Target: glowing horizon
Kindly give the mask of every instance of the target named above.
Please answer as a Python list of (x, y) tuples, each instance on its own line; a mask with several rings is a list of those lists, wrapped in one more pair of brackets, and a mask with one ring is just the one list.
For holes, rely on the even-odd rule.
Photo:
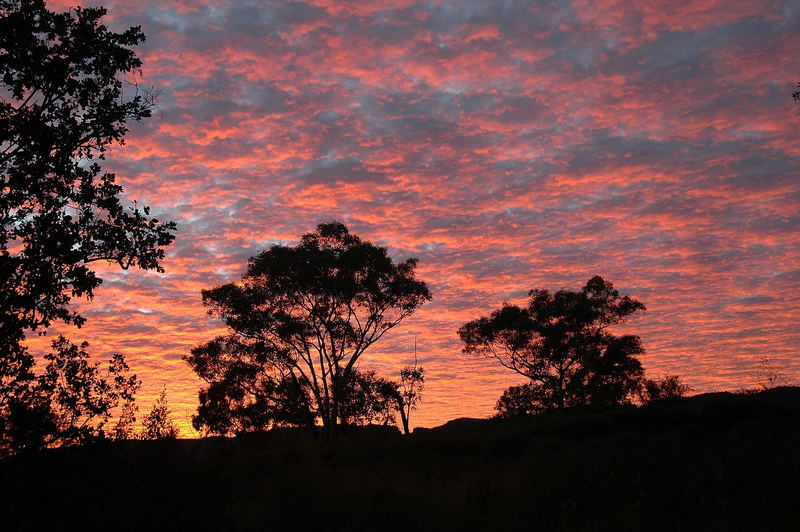
[[(156, 217), (178, 221), (178, 236), (163, 262), (166, 274), (100, 267), (105, 282), (92, 302), (76, 302), (89, 320), (84, 328), (67, 334), (74, 341), (87, 340), (95, 357), (121, 351), (144, 382), (138, 403), (144, 412), (164, 385), (176, 419), (186, 432), (200, 384), (180, 357), (223, 330), (202, 308), (199, 290), (240, 278), (249, 257), (274, 242), (294, 243), (321, 222), (340, 220), (363, 239), (388, 247), (394, 260), (418, 257), (418, 276), (429, 284), (434, 299), (365, 354), (361, 366), (391, 378), (413, 358), (413, 334), (427, 379), (423, 402), (412, 416), (413, 426), (432, 426), (460, 416), (488, 416), (503, 389), (521, 380), (495, 363), (462, 354), (456, 328), (506, 302), (523, 303), (530, 288), (577, 289), (597, 273), (649, 307), (625, 328), (643, 338), (647, 375), (678, 374), (698, 392), (751, 387), (758, 355), (770, 354), (790, 379), (800, 375), (800, 172), (800, 107), (790, 97), (800, 75), (800, 4), (793, 0), (649, 2), (636, 8), (615, 0), (546, 2), (337, 2), (198, 2), (104, 1), (112, 29), (140, 24), (148, 40), (139, 50), (144, 66), (140, 84), (161, 90), (160, 108), (150, 120), (132, 126), (125, 145), (114, 149), (103, 166), (116, 173), (129, 199), (151, 206)], [(65, 9), (71, 2), (49, 2), (50, 9)]]

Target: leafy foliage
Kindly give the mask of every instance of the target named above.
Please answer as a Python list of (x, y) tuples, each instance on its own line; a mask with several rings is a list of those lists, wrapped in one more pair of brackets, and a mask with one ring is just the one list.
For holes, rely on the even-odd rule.
[(639, 337), (631, 335), (613, 336), (608, 328), (625, 322), (631, 314), (646, 309), (642, 303), (627, 296), (620, 296), (611, 283), (596, 275), (579, 292), (563, 290), (553, 293), (546, 290), (533, 290), (529, 292), (530, 299), (527, 308), (506, 304), (489, 315), (467, 323), (458, 330), (466, 352), (494, 358), (507, 368), (530, 379), (530, 383), (507, 390), (496, 406), (503, 416), (583, 405), (609, 406), (629, 402), (632, 395), (638, 388), (643, 371), (638, 356), (644, 353)]
[(544, 410), (545, 399), (541, 394), (541, 388), (531, 383), (526, 383), (518, 386), (512, 386), (506, 389), (498, 400), (496, 405), (496, 409), (500, 418), (509, 418), (534, 415), (540, 413)]
[[(194, 361), (204, 366), (195, 368), (198, 374), (210, 384), (199, 392), (198, 414), (193, 417), (192, 423), (197, 430), (214, 434), (234, 434), (262, 430), (275, 426), (313, 426), (316, 417), (310, 409), (310, 391), (301, 382), (290, 377), (275, 378), (270, 368), (251, 361), (244, 351), (235, 352), (221, 360), (213, 360), (215, 351), (206, 350), (201, 353), (193, 351)], [(210, 362), (214, 364), (213, 369), (206, 366)]]
[(397, 383), (381, 377), (377, 377), (374, 371), (360, 371), (356, 370), (346, 384), (340, 409), (340, 416), (343, 424), (365, 425), (374, 424), (387, 425), (395, 423), (395, 415), (399, 407), (398, 399), (399, 395)]
[(120, 415), (114, 428), (112, 434), (112, 438), (116, 441), (131, 439), (135, 437), (135, 429), (136, 415), (138, 408), (133, 396), (125, 398), (122, 406)]
[(314, 233), (305, 234), (296, 247), (275, 245), (253, 257), (240, 283), (231, 283), (201, 292), (210, 314), (223, 319), (230, 332), (192, 350), (185, 360), (209, 386), (200, 392), (200, 408), (193, 422), (196, 427), (223, 433), (233, 429), (245, 430), (282, 423), (313, 425), (318, 418), (330, 432), (346, 417), (342, 409), (347, 388), (356, 372), (356, 363), (368, 348), (432, 297), (425, 283), (415, 278), (416, 259), (411, 259), (395, 264), (384, 248), (363, 241), (339, 222), (319, 225)]
[(129, 375), (129, 368), (122, 354), (113, 354), (106, 372), (102, 373), (99, 368), (99, 363), (91, 364), (86, 342), (77, 347), (62, 336), (52, 342), (52, 352), (43, 356), (47, 363), (42, 374), (35, 376), (29, 372), (24, 381), (18, 381), (13, 391), (0, 397), (0, 454), (10, 454), (23, 450), (85, 443), (107, 437), (106, 426), (113, 412), (122, 400), (124, 416), (125, 407), (133, 404), (141, 382), (135, 375)]

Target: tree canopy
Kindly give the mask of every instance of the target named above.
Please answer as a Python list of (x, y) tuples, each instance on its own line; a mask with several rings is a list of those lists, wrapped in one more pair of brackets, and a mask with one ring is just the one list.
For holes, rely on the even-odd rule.
[(200, 391), (200, 407), (193, 423), (199, 429), (221, 432), (262, 428), (281, 423), (314, 425), (319, 419), (329, 432), (346, 419), (346, 395), (357, 369), (357, 363), (366, 350), (432, 297), (426, 285), (415, 277), (416, 259), (394, 263), (386, 249), (362, 240), (341, 223), (319, 224), (314, 233), (305, 234), (297, 246), (274, 245), (251, 258), (241, 282), (222, 285), (202, 292), (203, 301), (211, 315), (221, 318), (229, 328), (229, 333), (193, 349), (185, 360), (209, 386)]
[(560, 290), (554, 293), (540, 289), (530, 290), (527, 308), (506, 304), (489, 315), (467, 323), (459, 329), (465, 352), (493, 358), (505, 367), (527, 378), (530, 382), (507, 389), (496, 406), (502, 415), (527, 414), (579, 405), (613, 405), (628, 402), (638, 387), (643, 371), (638, 357), (644, 353), (639, 337), (632, 335), (614, 336), (608, 329), (626, 321), (629, 316), (645, 309), (644, 304), (627, 296), (621, 296), (611, 283), (596, 275), (579, 291)]
[(72, 297), (91, 296), (101, 280), (88, 264), (97, 261), (111, 261), (126, 269), (132, 266), (160, 271), (165, 247), (173, 241), (175, 225), (149, 216), (149, 207), (126, 206), (120, 197), (122, 190), (113, 173), (105, 172), (99, 164), (110, 145), (123, 143), (129, 120), (137, 121), (149, 116), (153, 102), (123, 77), (135, 74), (142, 64), (132, 48), (146, 39), (138, 26), (119, 33), (109, 31), (101, 22), (105, 8), (76, 8), (60, 14), (47, 10), (42, 0), (0, 0), (0, 192), (0, 338), (16, 344), (24, 335), (24, 331), (48, 327), (54, 319), (81, 325), (85, 319), (67, 307)]
[[(46, 422), (53, 412), (71, 405), (79, 409), (80, 403), (61, 404), (62, 397), (43, 376), (36, 377), (34, 359), (23, 343), (30, 330), (42, 334), (55, 320), (80, 327), (86, 319), (68, 305), (74, 297), (91, 297), (102, 281), (90, 265), (96, 261), (108, 261), (126, 269), (130, 267), (160, 271), (165, 248), (174, 240), (175, 224), (151, 217), (149, 207), (124, 201), (115, 174), (103, 170), (100, 164), (111, 145), (122, 144), (130, 122), (149, 117), (154, 103), (152, 92), (140, 91), (133, 79), (142, 65), (133, 48), (145, 40), (139, 27), (132, 27), (116, 34), (101, 23), (105, 8), (74, 8), (62, 13), (49, 11), (42, 0), (0, 0), (0, 441), (21, 436), (19, 420)], [(69, 357), (71, 369), (82, 356), (73, 355), (66, 344), (53, 345), (57, 356), (52, 363)], [(51, 434), (40, 441), (75, 440), (51, 422)], [(101, 381), (88, 378), (76, 381), (92, 387)]]

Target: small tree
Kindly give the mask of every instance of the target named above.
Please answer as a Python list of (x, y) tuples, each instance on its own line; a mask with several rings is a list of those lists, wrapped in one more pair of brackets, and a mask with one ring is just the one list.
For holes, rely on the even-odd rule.
[(274, 381), (263, 374), (267, 370), (257, 364), (233, 363), (226, 370), (221, 370), (216, 379), (199, 392), (199, 404), (197, 413), (192, 419), (193, 427), (202, 433), (219, 434), (223, 435), (257, 431), (279, 426), (304, 426), (313, 427), (317, 416), (309, 407), (311, 401), (308, 387), (288, 376)]
[[(596, 275), (589, 280), (584, 288), (578, 292), (563, 290), (553, 293), (546, 290), (532, 290), (527, 308), (506, 304), (485, 317), (469, 322), (458, 330), (465, 347), (463, 351), (493, 358), (505, 367), (531, 380), (526, 386), (508, 389), (497, 406), (501, 414), (530, 413), (581, 405), (615, 405), (629, 402), (638, 387), (643, 372), (638, 356), (644, 353), (639, 337), (631, 335), (615, 336), (608, 331), (611, 327), (625, 322), (631, 314), (646, 309), (642, 303), (627, 296), (620, 296), (611, 283)], [(529, 406), (522, 405), (523, 401), (531, 401)]]
[(652, 404), (656, 402), (680, 398), (684, 396), (693, 389), (686, 384), (682, 383), (679, 376), (675, 375), (671, 376), (665, 376), (657, 380), (645, 379), (642, 384), (639, 394), (640, 400), (643, 405)]
[(400, 385), (398, 393), (399, 410), (403, 427), (404, 434), (410, 434), (410, 416), (411, 412), (422, 399), (421, 393), (424, 388), (424, 368), (417, 365), (416, 354), (414, 364), (415, 365), (402, 368), (400, 374)]
[(135, 437), (135, 430), (136, 414), (139, 410), (135, 400), (135, 395), (138, 391), (141, 385), (141, 381), (129, 379), (126, 385), (123, 376), (117, 375), (114, 379), (117, 386), (120, 391), (119, 397), (122, 403), (118, 420), (113, 430), (113, 436), (114, 440), (119, 441), (129, 439)]
[(168, 438), (176, 438), (178, 435), (178, 430), (174, 425), (170, 417), (171, 411), (168, 406), (166, 394), (166, 388), (163, 388), (159, 396), (154, 403), (152, 408), (149, 413), (144, 416), (142, 430), (139, 437), (144, 440), (152, 440)]
[(765, 390), (774, 388), (787, 382), (786, 375), (776, 364), (773, 356), (768, 354), (762, 354), (754, 356), (758, 368), (753, 372), (752, 379), (757, 390)]
[(136, 414), (138, 411), (138, 406), (133, 402), (126, 401), (122, 406), (120, 416), (113, 430), (112, 434), (114, 441), (121, 441), (131, 439), (135, 436), (135, 430)]
[(297, 247), (275, 245), (252, 258), (240, 283), (231, 283), (202, 292), (203, 300), (211, 315), (220, 317), (229, 328), (229, 334), (193, 349), (185, 360), (209, 386), (200, 392), (200, 407), (193, 421), (196, 428), (225, 433), (233, 428), (248, 430), (259, 425), (276, 423), (286, 410), (308, 413), (302, 417), (310, 428), (318, 418), (330, 435), (343, 419), (342, 406), (345, 394), (356, 371), (356, 364), (369, 348), (431, 297), (426, 284), (415, 278), (416, 259), (409, 259), (395, 265), (386, 249), (361, 240), (340, 223), (320, 224), (315, 232), (304, 235)]

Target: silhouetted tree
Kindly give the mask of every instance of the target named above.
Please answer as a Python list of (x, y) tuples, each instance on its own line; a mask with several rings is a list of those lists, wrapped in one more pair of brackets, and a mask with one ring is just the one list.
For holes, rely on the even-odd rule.
[[(290, 378), (284, 378), (278, 381), (263, 377), (264, 367), (252, 366), (246, 368), (235, 366), (230, 368), (225, 378), (211, 383), (208, 387), (200, 392), (200, 405), (192, 423), (197, 430), (217, 434), (228, 434), (264, 430), (278, 426), (300, 426), (313, 427), (319, 419), (318, 414), (309, 407), (314, 402), (309, 388)], [(394, 415), (402, 403), (398, 383), (376, 376), (374, 371), (363, 372), (355, 370), (342, 393), (339, 421), (344, 425), (383, 424), (394, 423)]]
[(100, 21), (106, 12), (103, 8), (75, 8), (60, 14), (47, 10), (42, 0), (0, 0), (0, 413), (20, 408), (29, 413), (40, 407), (23, 401), (39, 397), (29, 389), (38, 389), (43, 383), (34, 376), (34, 359), (23, 344), (27, 330), (41, 332), (55, 320), (80, 326), (86, 320), (69, 306), (72, 297), (91, 297), (101, 280), (89, 265), (97, 261), (113, 262), (126, 269), (132, 266), (159, 272), (164, 247), (173, 241), (175, 224), (150, 217), (148, 207), (125, 207), (120, 197), (122, 190), (112, 173), (104, 172), (99, 164), (109, 146), (123, 141), (128, 121), (148, 117), (154, 101), (121, 78), (137, 71), (142, 63), (131, 48), (145, 39), (138, 26), (119, 33), (110, 32)]
[(112, 436), (115, 441), (120, 441), (135, 438), (135, 430), (136, 414), (138, 411), (138, 407), (132, 397), (124, 401), (121, 408), (121, 412), (116, 424), (113, 429)]
[[(800, 103), (800, 90), (798, 90), (793, 93), (793, 98), (795, 101), (796, 102)], [(800, 83), (798, 83), (797, 88), (800, 89)]]
[(18, 340), (23, 330), (47, 327), (55, 319), (80, 325), (85, 319), (67, 307), (72, 296), (90, 296), (102, 280), (87, 265), (94, 261), (111, 261), (126, 269), (132, 266), (162, 271), (158, 261), (164, 257), (163, 247), (173, 242), (175, 225), (150, 218), (148, 207), (125, 208), (120, 198), (122, 189), (115, 181), (115, 175), (104, 171), (99, 164), (110, 144), (122, 143), (129, 120), (137, 121), (150, 115), (151, 103), (134, 89), (128, 96), (121, 75), (138, 71), (142, 63), (131, 48), (146, 38), (137, 26), (115, 34), (99, 22), (106, 13), (104, 8), (78, 8), (62, 13), (50, 12), (41, 0), (0, 0), (0, 176), (0, 300), (2, 336)]
[(641, 403), (644, 405), (651, 404), (656, 402), (684, 397), (692, 388), (682, 382), (679, 376), (675, 375), (671, 376), (665, 376), (658, 380), (646, 379), (643, 380), (639, 394)]
[(86, 342), (77, 347), (62, 336), (52, 342), (52, 352), (43, 356), (46, 363), (43, 373), (28, 380), (16, 392), (3, 398), (0, 404), (0, 454), (8, 454), (22, 450), (84, 443), (107, 437), (105, 428), (115, 409), (123, 402), (123, 416), (125, 405), (133, 404), (136, 392), (141, 384), (136, 375), (129, 375), (129, 368), (122, 354), (113, 354), (106, 373), (100, 373), (99, 363), (90, 364)]
[(311, 410), (311, 392), (301, 381), (288, 377), (276, 378), (272, 373), (273, 367), (249, 362), (249, 356), (241, 352), (230, 356), (221, 364), (217, 364), (213, 354), (206, 351), (193, 360), (198, 363), (213, 365), (197, 369), (210, 384), (200, 391), (198, 411), (192, 420), (193, 426), (201, 432), (215, 434), (234, 434), (268, 429), (275, 426), (314, 426), (317, 414)]
[[(185, 360), (209, 386), (200, 392), (200, 407), (195, 425), (215, 432), (232, 424), (225, 422), (226, 413), (255, 412), (244, 419), (277, 420), (289, 403), (301, 406), (310, 427), (318, 417), (330, 435), (342, 418), (341, 405), (349, 382), (355, 373), (356, 363), (367, 349), (431, 297), (426, 284), (415, 278), (416, 259), (411, 259), (395, 264), (383, 248), (361, 240), (340, 223), (320, 224), (314, 233), (305, 234), (296, 247), (275, 245), (252, 258), (241, 282), (228, 284), (201, 292), (210, 314), (220, 317), (226, 324), (230, 332), (192, 350)], [(287, 402), (285, 393), (276, 393), (281, 387), (292, 390)]]
[(166, 394), (166, 388), (164, 388), (154, 403), (152, 408), (149, 413), (144, 416), (140, 438), (146, 440), (152, 440), (168, 438), (176, 438), (178, 435), (178, 431), (170, 417), (171, 411), (168, 406)]
[(416, 356), (415, 361), (413, 366), (407, 366), (401, 369), (400, 374), (400, 385), (398, 389), (399, 412), (401, 416), (404, 434), (408, 435), (410, 432), (409, 425), (411, 412), (422, 399), (421, 393), (424, 388), (424, 368), (417, 365)]
[(765, 390), (774, 388), (779, 385), (787, 383), (786, 374), (777, 365), (773, 356), (769, 354), (761, 354), (754, 357), (758, 367), (752, 374), (752, 379), (756, 390)]
[(526, 308), (505, 304), (490, 315), (467, 323), (458, 330), (464, 345), (464, 352), (482, 355), (496, 359), (505, 367), (530, 379), (530, 383), (507, 390), (497, 405), (501, 415), (530, 413), (581, 405), (614, 405), (629, 402), (632, 394), (637, 390), (643, 372), (638, 356), (644, 353), (639, 337), (631, 335), (615, 336), (608, 331), (612, 326), (625, 322), (628, 316), (646, 308), (642, 303), (627, 296), (621, 297), (611, 283), (596, 275), (579, 292), (563, 290), (554, 293), (544, 290), (529, 291), (530, 300)]

